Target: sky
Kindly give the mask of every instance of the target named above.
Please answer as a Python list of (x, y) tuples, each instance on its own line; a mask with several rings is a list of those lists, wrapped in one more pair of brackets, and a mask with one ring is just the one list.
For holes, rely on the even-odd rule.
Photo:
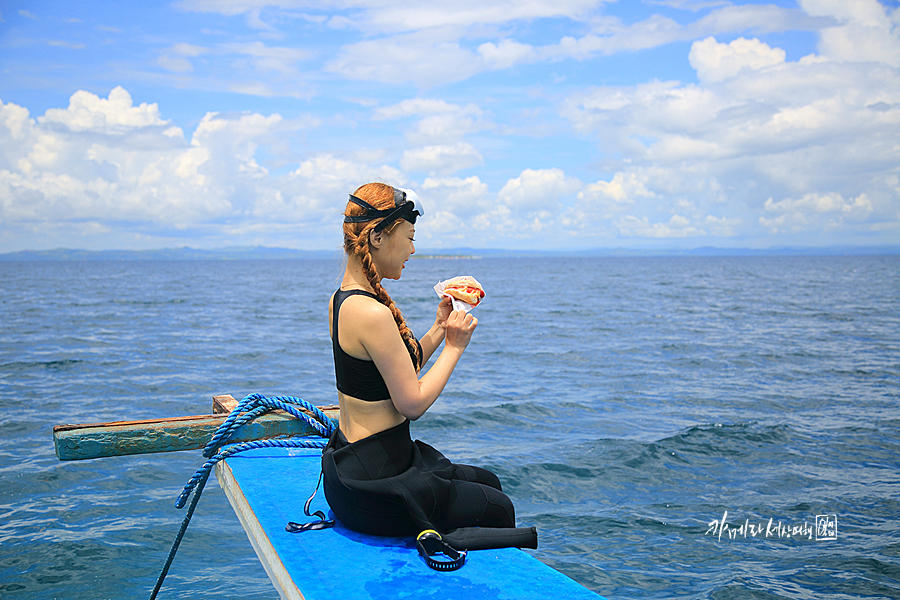
[(896, 0), (809, 0), (762, 2), (731, 0), (323, 0), (29, 1), (0, 1), (0, 252), (70, 248), (91, 250), (268, 246), (313, 250), (341, 248), (341, 216), (348, 194), (367, 181), (382, 181), (417, 191), (426, 211), (415, 232), (419, 251), (483, 248), (550, 250), (606, 248), (658, 249), (865, 246), (900, 243), (900, 9)]

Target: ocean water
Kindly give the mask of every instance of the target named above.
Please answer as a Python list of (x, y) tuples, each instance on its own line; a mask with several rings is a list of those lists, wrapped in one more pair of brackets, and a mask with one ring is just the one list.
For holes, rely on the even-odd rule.
[[(900, 256), (843, 257), (448, 259), (413, 260), (389, 289), (415, 331), (424, 332), (434, 318), (436, 281), (458, 274), (474, 274), (488, 290), (473, 341), (439, 402), (413, 426), (413, 433), (458, 461), (482, 465), (497, 472), (516, 505), (519, 523), (540, 529), (536, 557), (612, 600), (647, 598), (899, 598), (900, 587)], [(173, 503), (201, 460), (200, 451), (61, 462), (53, 454), (52, 425), (210, 413), (212, 395), (289, 394), (323, 405), (335, 402), (326, 305), (341, 276), (340, 257), (332, 260), (217, 262), (0, 262), (0, 599), (148, 597), (184, 514)], [(221, 490), (210, 481), (162, 590), (160, 598), (278, 598)]]

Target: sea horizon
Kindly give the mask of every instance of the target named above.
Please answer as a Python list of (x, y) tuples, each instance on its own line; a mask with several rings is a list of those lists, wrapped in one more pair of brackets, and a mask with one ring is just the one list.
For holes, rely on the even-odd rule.
[[(482, 248), (419, 248), (412, 259), (445, 258), (538, 258), (649, 257), (832, 256), (871, 256), (900, 254), (900, 244), (881, 245), (774, 246), (765, 248), (706, 246), (683, 248), (668, 247), (652, 248), (607, 247), (547, 249)], [(300, 249), (271, 246), (228, 246), (206, 249), (187, 246), (151, 249), (109, 249), (97, 250), (74, 248), (60, 248), (41, 250), (22, 250), (0, 253), (0, 261), (83, 261), (156, 260), (283, 260), (343, 258), (343, 249)]]

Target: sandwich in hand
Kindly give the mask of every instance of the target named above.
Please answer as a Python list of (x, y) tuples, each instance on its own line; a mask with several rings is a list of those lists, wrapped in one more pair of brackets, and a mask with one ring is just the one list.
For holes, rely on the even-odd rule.
[(484, 289), (481, 285), (474, 277), (468, 276), (459, 276), (446, 281), (442, 282), (442, 289), (440, 293), (443, 295), (448, 295), (471, 306), (477, 306), (485, 295)]

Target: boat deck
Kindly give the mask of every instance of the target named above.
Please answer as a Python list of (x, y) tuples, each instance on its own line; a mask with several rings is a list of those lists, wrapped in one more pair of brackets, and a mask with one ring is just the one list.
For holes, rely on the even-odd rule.
[[(247, 451), (217, 464), (216, 477), (245, 529), (260, 560), (282, 598), (311, 600), (405, 598), (444, 600), (451, 598), (518, 599), (558, 597), (570, 600), (604, 600), (600, 596), (519, 549), (482, 550), (469, 552), (466, 564), (454, 573), (430, 570), (418, 554), (413, 540), (368, 536), (348, 530), (339, 523), (332, 529), (291, 533), (284, 530), (287, 522), (307, 522), (302, 506), (315, 488), (320, 470), (321, 450), (271, 448)], [(311, 507), (311, 512), (321, 510), (331, 515), (321, 488)]]

